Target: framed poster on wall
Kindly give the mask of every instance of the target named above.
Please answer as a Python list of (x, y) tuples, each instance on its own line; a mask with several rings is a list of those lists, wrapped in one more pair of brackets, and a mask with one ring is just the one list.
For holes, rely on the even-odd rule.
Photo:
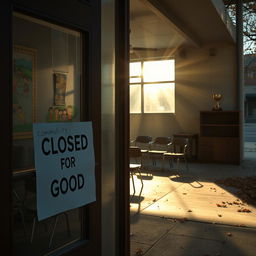
[(35, 120), (35, 112), (36, 78), (36, 50), (31, 48), (15, 45), (13, 48), (13, 133), (14, 139), (32, 138), (32, 127)]
[(67, 75), (66, 73), (56, 72), (54, 74), (54, 105), (59, 106), (63, 106), (64, 104), (65, 106), (66, 85), (67, 87)]

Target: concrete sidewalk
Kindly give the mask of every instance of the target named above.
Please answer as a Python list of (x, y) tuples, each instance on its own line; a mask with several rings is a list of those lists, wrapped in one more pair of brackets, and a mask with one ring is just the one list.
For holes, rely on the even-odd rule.
[[(230, 187), (226, 187), (215, 182), (218, 179), (241, 176), (256, 176), (256, 162), (249, 161), (240, 166), (229, 165), (199, 164), (190, 164), (189, 172), (183, 171), (152, 171), (152, 175), (143, 174), (144, 187), (141, 196), (138, 196), (141, 184), (139, 179), (135, 179), (136, 183), (136, 195), (131, 198), (131, 255), (162, 256), (168, 255), (187, 256), (225, 255), (244, 256), (256, 256), (256, 210), (255, 205), (251, 205), (244, 202), (236, 194), (236, 190)], [(241, 209), (250, 209), (249, 213), (241, 212)]]
[(238, 227), (225, 225), (188, 221), (181, 221), (170, 219), (166, 219), (154, 216), (149, 216), (141, 214), (143, 215), (132, 216), (131, 221), (131, 255), (160, 256), (244, 256), (256, 256), (256, 229), (252, 228)]

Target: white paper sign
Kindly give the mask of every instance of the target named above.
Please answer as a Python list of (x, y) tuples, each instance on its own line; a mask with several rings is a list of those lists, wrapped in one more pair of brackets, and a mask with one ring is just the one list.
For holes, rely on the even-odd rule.
[(95, 161), (93, 143), (92, 122), (73, 122), (71, 123), (41, 123), (33, 125), (35, 160), (37, 192), (37, 209), (38, 219), (41, 220), (65, 211), (85, 205), (96, 200), (95, 177)]

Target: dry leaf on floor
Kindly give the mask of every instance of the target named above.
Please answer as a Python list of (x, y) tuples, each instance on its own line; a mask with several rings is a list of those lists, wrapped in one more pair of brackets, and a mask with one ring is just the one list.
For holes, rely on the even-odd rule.
[(216, 203), (217, 207), (227, 208), (228, 207), (224, 204), (217, 204)]
[(143, 254), (143, 252), (141, 248), (137, 248), (136, 251), (135, 255), (138, 256), (142, 256)]
[(256, 197), (256, 176), (252, 176), (250, 177), (236, 177), (228, 178), (215, 181), (218, 183), (229, 187), (233, 187), (239, 190), (238, 191), (238, 192), (235, 193), (240, 197), (235, 201), (239, 204), (246, 202), (247, 203), (254, 203), (255, 205)]
[(239, 224), (236, 226), (241, 227), (246, 227), (246, 225), (244, 224)]
[(183, 222), (187, 221), (187, 218), (181, 218), (176, 220), (180, 222), (181, 223), (185, 223)]
[(251, 210), (246, 208), (242, 208), (237, 210), (239, 212), (241, 212), (250, 213), (251, 211)]

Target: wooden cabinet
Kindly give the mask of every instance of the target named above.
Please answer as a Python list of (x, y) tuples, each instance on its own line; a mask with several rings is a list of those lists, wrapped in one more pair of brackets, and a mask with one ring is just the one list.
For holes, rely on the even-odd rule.
[(239, 115), (239, 111), (200, 111), (200, 127), (199, 150), (199, 157), (200, 161), (205, 162), (227, 163), (234, 164), (240, 164), (240, 134)]

